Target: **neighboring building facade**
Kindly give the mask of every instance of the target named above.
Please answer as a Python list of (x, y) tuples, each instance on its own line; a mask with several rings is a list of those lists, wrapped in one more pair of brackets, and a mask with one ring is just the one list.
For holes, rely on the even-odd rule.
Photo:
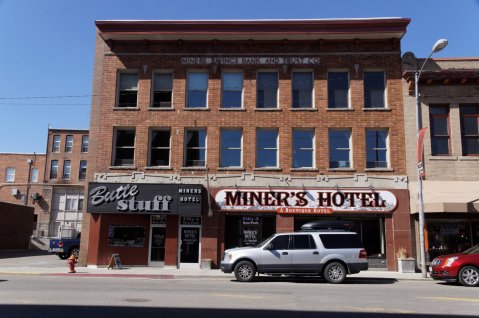
[[(437, 255), (459, 252), (472, 245), (479, 243), (479, 58), (474, 58), (430, 59), (424, 68), (419, 83), (421, 102), (421, 127), (426, 127), (427, 131), (424, 140), (424, 161), (425, 177), (423, 181), (423, 195), (425, 218), (425, 245), (428, 263)], [(417, 194), (418, 178), (416, 152), (416, 106), (414, 92), (414, 72), (424, 64), (424, 59), (418, 59), (409, 51), (403, 55), (403, 85), (405, 117), (406, 149), (411, 196), (411, 212), (416, 223), (415, 231), (419, 236)], [(419, 244), (418, 236), (415, 241)]]
[(84, 216), (80, 257), (80, 264), (106, 266), (113, 253), (119, 253), (125, 265), (199, 267), (202, 260), (209, 259), (217, 266), (225, 248), (253, 245), (277, 232), (294, 231), (308, 221), (337, 219), (353, 221), (353, 229), (360, 234), (370, 257), (371, 266), (396, 270), (395, 253), (403, 247), (412, 252), (409, 198), (405, 155), (400, 41), (410, 20), (398, 18), (387, 19), (223, 21), (98, 21), (90, 128), (91, 136), (88, 173), (88, 205)]

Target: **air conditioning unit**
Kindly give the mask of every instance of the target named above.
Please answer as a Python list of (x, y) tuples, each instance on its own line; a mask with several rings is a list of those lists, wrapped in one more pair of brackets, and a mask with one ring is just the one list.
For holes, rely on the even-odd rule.
[(16, 196), (20, 195), (20, 193), (19, 189), (16, 188), (12, 188), (12, 196)]

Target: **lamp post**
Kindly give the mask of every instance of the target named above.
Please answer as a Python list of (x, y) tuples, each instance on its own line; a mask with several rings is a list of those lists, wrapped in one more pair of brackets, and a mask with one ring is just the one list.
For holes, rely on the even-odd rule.
[[(423, 190), (421, 170), (423, 168), (418, 165), (417, 169), (418, 177), (418, 201), (419, 223), (420, 252), (421, 262), (421, 268), (422, 278), (426, 278), (427, 276), (426, 260), (425, 241), (424, 232), (425, 220), (423, 198)], [(416, 70), (415, 75), (415, 90), (416, 112), (416, 138), (418, 139), (421, 126), (420, 118), (421, 110), (420, 103), (419, 84), (419, 80), (422, 72), (426, 64), (432, 55), (440, 51), (446, 47), (448, 43), (447, 39), (439, 39), (434, 45), (430, 54), (424, 61), (419, 71)], [(417, 151), (419, 152), (424, 150), (418, 148)]]

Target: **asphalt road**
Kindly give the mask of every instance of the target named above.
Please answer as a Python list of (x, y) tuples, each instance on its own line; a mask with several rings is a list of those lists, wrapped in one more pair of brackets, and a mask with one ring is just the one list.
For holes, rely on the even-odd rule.
[(91, 277), (11, 276), (0, 276), (0, 317), (66, 317), (70, 318), (81, 317), (160, 317), (164, 318), (223, 317), (266, 318), (277, 317), (342, 317), (354, 318), (365, 317), (448, 317), (477, 316), (479, 309), (479, 288), (466, 288), (461, 286), (428, 281), (398, 281), (389, 279), (357, 279), (351, 278), (343, 285), (330, 285), (319, 279), (274, 279), (267, 277), (252, 283), (240, 283), (230, 279), (155, 279), (112, 277), (107, 278)]

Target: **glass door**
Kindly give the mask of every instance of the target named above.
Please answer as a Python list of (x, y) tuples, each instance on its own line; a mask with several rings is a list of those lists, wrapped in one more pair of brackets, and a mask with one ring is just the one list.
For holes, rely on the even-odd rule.
[(151, 230), (150, 243), (150, 249), (149, 266), (164, 266), (165, 249), (165, 245), (166, 227), (164, 226), (152, 226)]
[(180, 249), (179, 247), (180, 268), (198, 268), (200, 261), (200, 226), (181, 226), (180, 229), (180, 243), (179, 241)]

